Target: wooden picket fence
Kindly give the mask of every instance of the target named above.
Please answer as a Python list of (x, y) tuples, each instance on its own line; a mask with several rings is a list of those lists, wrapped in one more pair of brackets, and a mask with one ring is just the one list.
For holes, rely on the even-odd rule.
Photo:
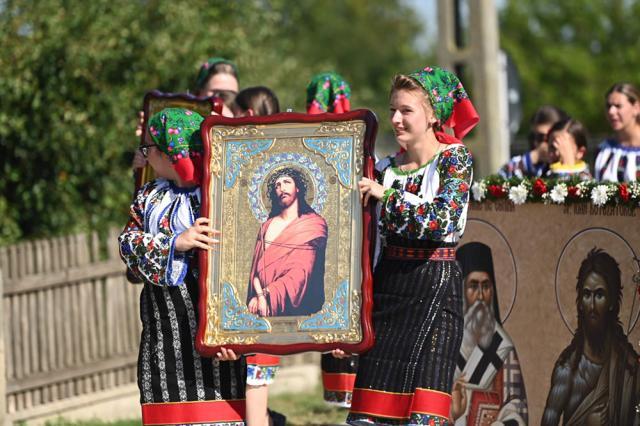
[[(97, 234), (80, 234), (44, 240), (26, 242), (11, 246), (0, 248), (0, 267), (2, 278), (4, 351), (3, 376), (6, 380), (3, 402), (7, 423), (28, 419), (35, 415), (60, 412), (64, 402), (79, 396), (95, 394), (98, 399), (100, 392), (135, 382), (137, 352), (140, 330), (138, 311), (138, 295), (141, 287), (127, 283), (123, 264), (119, 257), (116, 242), (118, 229), (110, 230), (106, 241), (101, 241)], [(91, 399), (83, 398), (83, 404), (90, 403)]]
[[(26, 242), (0, 248), (0, 293), (3, 297), (0, 306), (0, 317), (3, 321), (0, 331), (0, 425), (56, 414), (64, 415), (65, 410), (93, 404), (117, 397), (120, 391), (137, 399), (131, 390), (136, 381), (136, 365), (140, 332), (139, 307), (140, 286), (130, 284), (126, 279), (124, 265), (118, 256), (117, 237), (121, 229), (111, 229), (105, 238), (100, 238), (97, 233), (72, 235), (56, 238)], [(307, 353), (288, 357), (281, 362), (284, 367), (318, 362), (318, 354)]]

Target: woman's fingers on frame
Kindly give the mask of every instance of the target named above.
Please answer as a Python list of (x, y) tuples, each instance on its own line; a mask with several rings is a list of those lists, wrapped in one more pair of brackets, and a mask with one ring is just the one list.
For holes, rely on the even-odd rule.
[(209, 250), (211, 247), (208, 245), (199, 241), (194, 241), (193, 245), (194, 245), (195, 248), (199, 248), (205, 250)]
[(370, 192), (366, 192), (368, 193), (364, 194), (364, 201), (363, 203), (365, 207), (368, 205), (368, 202), (371, 195)]
[(207, 244), (218, 244), (220, 241), (217, 239), (216, 239), (209, 237), (205, 234), (197, 234), (196, 239), (198, 241)]

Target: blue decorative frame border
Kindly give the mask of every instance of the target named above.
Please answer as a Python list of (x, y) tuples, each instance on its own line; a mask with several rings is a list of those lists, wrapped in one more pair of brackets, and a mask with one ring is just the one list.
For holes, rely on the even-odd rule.
[(249, 312), (247, 306), (239, 302), (235, 291), (232, 285), (225, 281), (222, 285), (222, 305), (221, 314), (222, 329), (229, 331), (270, 331), (271, 327), (270, 323), (265, 319)]
[(225, 163), (226, 167), (225, 182), (225, 189), (229, 189), (234, 186), (238, 175), (242, 167), (249, 162), (252, 157), (270, 149), (276, 139), (256, 139), (245, 141), (231, 141), (226, 144), (226, 150)]
[(349, 280), (344, 280), (337, 288), (333, 298), (330, 303), (324, 305), (321, 311), (313, 315), (309, 318), (300, 322), (297, 330), (304, 331), (333, 330), (349, 330)]
[(342, 185), (349, 188), (351, 187), (350, 179), (353, 167), (353, 145), (354, 147), (353, 137), (327, 137), (303, 138), (303, 144), (309, 149), (323, 156), (328, 164), (334, 167), (337, 173), (339, 179)]

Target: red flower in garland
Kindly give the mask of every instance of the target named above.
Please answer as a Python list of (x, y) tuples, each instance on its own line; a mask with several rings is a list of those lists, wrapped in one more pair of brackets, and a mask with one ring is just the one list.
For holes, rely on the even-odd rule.
[(417, 215), (421, 216), (424, 215), (425, 211), (425, 207), (422, 205), (420, 205), (417, 210)]
[(502, 186), (503, 185), (489, 185), (488, 184), (487, 189), (490, 195), (495, 198), (499, 198), (503, 197), (507, 194)]
[(620, 184), (618, 188), (620, 197), (623, 202), (628, 202), (630, 198), (630, 194), (628, 190), (628, 186), (627, 185), (623, 183), (624, 184)]
[(547, 192), (549, 190), (548, 189), (546, 185), (542, 179), (539, 178), (534, 182), (533, 187), (533, 191), (535, 195), (540, 196)]
[(576, 186), (569, 186), (568, 189), (568, 197), (571, 198), (578, 198), (579, 196), (579, 188)]
[(438, 229), (438, 225), (437, 220), (431, 220), (428, 225), (430, 230), (433, 231), (437, 230)]

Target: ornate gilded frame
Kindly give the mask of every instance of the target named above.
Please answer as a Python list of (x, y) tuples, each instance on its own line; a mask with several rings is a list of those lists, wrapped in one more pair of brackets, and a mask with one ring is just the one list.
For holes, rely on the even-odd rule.
[[(223, 231), (219, 248), (200, 252), (200, 277), (199, 324), (196, 345), (200, 353), (211, 357), (222, 347), (230, 348), (239, 353), (258, 353), (287, 354), (306, 351), (325, 351), (338, 348), (353, 353), (362, 352), (374, 344), (370, 320), (372, 276), (371, 271), (372, 240), (375, 230), (372, 207), (362, 208), (357, 183), (363, 176), (373, 178), (373, 147), (377, 126), (375, 115), (366, 109), (348, 113), (313, 115), (286, 113), (270, 116), (232, 119), (216, 116), (207, 117), (201, 128), (205, 149), (205, 176), (202, 188), (202, 215), (209, 218), (213, 226)], [(284, 314), (264, 317), (249, 312), (247, 306), (251, 269), (257, 252), (256, 237), (267, 217), (266, 195), (268, 176), (277, 168), (290, 166), (301, 170), (309, 183), (309, 205), (324, 219), (328, 233), (321, 293), (325, 302), (319, 310), (306, 315)]]

